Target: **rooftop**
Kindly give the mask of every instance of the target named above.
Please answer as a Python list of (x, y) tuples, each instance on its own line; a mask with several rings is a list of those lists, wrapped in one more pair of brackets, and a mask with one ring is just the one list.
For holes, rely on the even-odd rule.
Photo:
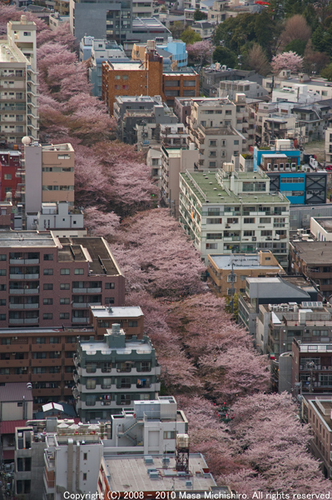
[(331, 265), (332, 257), (332, 242), (312, 241), (302, 241), (294, 242), (294, 240), (291, 244), (299, 256), (301, 260), (305, 261), (307, 265), (311, 265), (316, 266), (325, 264), (329, 266)]
[(277, 265), (273, 265), (269, 264), (263, 265), (260, 264), (260, 258), (259, 254), (239, 254), (233, 255), (225, 254), (223, 255), (210, 255), (210, 259), (213, 260), (217, 267), (224, 270), (231, 269), (237, 270), (252, 269), (265, 270), (267, 269), (275, 271), (282, 271), (281, 267)]
[(327, 427), (329, 432), (332, 432), (332, 421), (331, 417), (332, 413), (332, 398), (331, 398), (324, 396), (320, 398), (316, 397), (315, 400), (310, 400), (308, 401), (309, 405), (313, 407), (315, 411), (315, 413), (319, 415), (320, 419), (324, 421)]
[(39, 233), (36, 231), (6, 231), (4, 232), (0, 232), (0, 247), (6, 247), (13, 248), (17, 247), (26, 248), (24, 247), (30, 248), (34, 247), (38, 248), (43, 247), (55, 247), (56, 245), (55, 241), (53, 237), (50, 233)]
[(140, 317), (144, 315), (142, 309), (138, 306), (111, 307), (97, 306), (90, 305), (90, 309), (92, 313), (95, 318), (125, 318)]
[(117, 62), (115, 61), (109, 62), (109, 66), (112, 67), (113, 70), (118, 71), (126, 71), (130, 70), (131, 71), (136, 70), (136, 71), (140, 70), (140, 71), (144, 70), (144, 67), (140, 61), (136, 61), (128, 60), (128, 62)]
[(16, 382), (18, 383), (6, 383), (2, 386), (0, 386), (0, 400), (2, 403), (5, 402), (22, 401), (23, 398), (27, 401), (33, 401), (31, 389), (28, 389), (26, 383)]
[[(112, 491), (144, 491), (152, 492), (157, 491), (182, 491), (188, 489), (186, 486), (186, 481), (191, 481), (195, 491), (208, 491), (217, 485), (208, 470), (204, 457), (200, 454), (196, 453), (189, 456), (189, 474), (184, 476), (178, 473), (175, 469), (175, 458), (171, 455), (167, 455), (170, 461), (166, 469), (163, 462), (164, 455), (155, 455), (149, 458), (148, 464), (145, 456), (125, 456), (127, 457), (115, 456), (111, 457), (103, 456), (108, 470), (108, 480)], [(158, 476), (155, 478), (150, 478), (149, 470), (154, 470)]]
[(329, 233), (332, 232), (332, 217), (314, 217), (314, 218), (320, 225), (325, 231)]
[[(286, 210), (290, 202), (282, 195), (265, 192), (245, 193), (241, 193), (237, 195), (230, 191), (222, 188), (216, 177), (216, 173), (202, 172), (191, 173), (187, 172), (185, 173), (180, 173), (180, 175), (188, 184), (202, 204), (206, 203), (223, 204), (221, 205), (233, 203), (250, 205), (265, 204), (273, 204), (277, 203), (287, 205)], [(259, 178), (258, 180), (262, 180), (266, 177), (260, 177), (257, 172), (237, 172), (237, 178), (243, 181), (250, 181)]]
[[(150, 342), (145, 341), (147, 340), (138, 341), (130, 340), (125, 340), (125, 347), (108, 347), (107, 342), (96, 341), (96, 342), (83, 341), (79, 343), (81, 351), (88, 356), (94, 356), (99, 352), (103, 355), (111, 355), (115, 351), (119, 354), (125, 355), (130, 355), (134, 350), (139, 354), (147, 354), (151, 353), (153, 348)], [(111, 329), (106, 331), (111, 332)]]

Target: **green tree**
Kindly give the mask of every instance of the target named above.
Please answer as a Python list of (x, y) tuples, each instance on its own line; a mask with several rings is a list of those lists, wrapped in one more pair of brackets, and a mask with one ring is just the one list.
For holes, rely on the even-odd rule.
[(195, 21), (199, 21), (202, 20), (207, 19), (207, 14), (201, 11), (197, 8), (194, 13), (194, 19)]
[(181, 38), (180, 37), (183, 32), (185, 28), (184, 26), (184, 22), (180, 21), (176, 21), (170, 25), (170, 30), (174, 38), (175, 39)]
[(298, 55), (303, 56), (304, 54), (307, 43), (305, 40), (295, 39), (297, 40), (292, 40), (291, 42), (287, 44), (284, 50), (286, 52), (292, 51), (297, 53)]
[(238, 319), (239, 307), (239, 297), (237, 293), (233, 293), (235, 294), (232, 296), (227, 296), (225, 297), (226, 303), (225, 309), (228, 313), (232, 314), (235, 321), (239, 320)]
[(229, 67), (234, 68), (237, 62), (237, 59), (236, 54), (226, 47), (218, 46), (213, 53), (213, 62), (218, 62)]
[(321, 76), (329, 81), (332, 81), (332, 63), (329, 64), (329, 65), (324, 68), (321, 72)]
[(184, 42), (191, 45), (194, 43), (202, 40), (201, 36), (197, 33), (190, 27), (187, 27), (182, 33), (180, 39)]

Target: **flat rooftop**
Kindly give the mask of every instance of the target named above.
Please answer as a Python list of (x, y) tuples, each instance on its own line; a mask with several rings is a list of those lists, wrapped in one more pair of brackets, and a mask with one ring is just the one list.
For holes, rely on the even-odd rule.
[(321, 226), (325, 231), (329, 233), (332, 232), (332, 217), (314, 217), (314, 218)]
[[(194, 491), (207, 491), (216, 486), (216, 484), (211, 474), (202, 472), (208, 470), (207, 465), (204, 459), (203, 455), (197, 453), (189, 455), (189, 474), (183, 477), (179, 476), (175, 468), (175, 458), (171, 455), (167, 455), (170, 460), (169, 464), (167, 468), (163, 467), (162, 459), (165, 455), (154, 455), (149, 463), (145, 463), (145, 456), (125, 456), (127, 457), (115, 456), (111, 457), (103, 456), (108, 469), (109, 473), (108, 480), (112, 491), (146, 491), (150, 492), (161, 491), (183, 491), (187, 490), (186, 481), (192, 481)], [(150, 478), (148, 470), (154, 469), (158, 474), (158, 478)]]
[[(0, 40), (0, 64), (3, 63), (22, 63), (26, 64), (28, 62), (26, 58), (23, 54), (15, 45), (14, 49), (13, 47), (9, 45), (8, 41), (4, 40)], [(8, 75), (8, 79), (9, 77), (11, 75)], [(11, 68), (11, 66), (8, 67)]]
[(113, 257), (106, 241), (100, 237), (77, 237), (73, 238), (68, 237), (64, 238), (58, 238), (63, 248), (59, 250), (59, 261), (84, 261), (88, 260), (90, 275), (119, 275), (121, 273)]
[(131, 60), (128, 60), (128, 62), (117, 62), (113, 61), (108, 64), (116, 71), (126, 71), (131, 70), (129, 71), (138, 70), (142, 71), (145, 70), (145, 69), (141, 62), (139, 61), (136, 62)]
[(36, 231), (6, 231), (4, 232), (0, 232), (0, 247), (13, 248), (26, 248), (30, 249), (33, 247), (39, 248), (42, 247), (57, 247), (53, 237), (50, 233), (39, 233)]
[(151, 344), (144, 341), (126, 341), (125, 347), (108, 347), (107, 342), (85, 342), (87, 341), (80, 342), (80, 347), (82, 351), (88, 356), (92, 356), (97, 354), (97, 352), (101, 352), (101, 354), (111, 356), (115, 351), (119, 354), (126, 354), (130, 355), (134, 350), (139, 354), (150, 354), (153, 348)]
[(332, 261), (332, 242), (312, 241), (313, 242), (304, 241), (294, 242), (293, 240), (292, 245), (297, 251), (299, 255), (300, 259), (309, 264), (314, 266), (327, 264), (326, 265), (330, 266)]
[(112, 318), (126, 318), (139, 317), (144, 316), (142, 309), (138, 306), (125, 306), (121, 307), (95, 306), (90, 305), (91, 312), (95, 318), (107, 319)]
[[(187, 182), (202, 204), (206, 203), (207, 199), (209, 203), (221, 204), (221, 205), (234, 203), (235, 204), (256, 205), (261, 204), (285, 204), (285, 211), (288, 210), (289, 202), (283, 195), (274, 194), (267, 192), (241, 193), (237, 195), (230, 191), (223, 189), (219, 183), (214, 172), (213, 173), (201, 172), (180, 173), (180, 176)], [(243, 180), (254, 180), (256, 176), (259, 180), (264, 181), (266, 177), (259, 177), (259, 173), (255, 172), (242, 173), (238, 172), (238, 177)], [(203, 193), (206, 198), (204, 198)]]
[(260, 259), (259, 255), (255, 254), (247, 255), (242, 254), (232, 255), (225, 254), (221, 255), (210, 255), (211, 260), (213, 260), (216, 265), (219, 269), (229, 269), (239, 270), (252, 269), (265, 270), (282, 271), (282, 268), (276, 265), (267, 264), (262, 266), (260, 263)]

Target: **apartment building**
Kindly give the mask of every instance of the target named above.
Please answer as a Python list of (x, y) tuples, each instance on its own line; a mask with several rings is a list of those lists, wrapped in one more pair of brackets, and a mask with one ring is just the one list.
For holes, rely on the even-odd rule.
[(58, 500), (64, 498), (65, 491), (69, 493), (80, 491), (83, 495), (95, 491), (99, 470), (99, 466), (103, 452), (103, 444), (101, 439), (106, 433), (105, 425), (76, 424), (74, 420), (58, 420), (54, 417), (43, 420), (30, 420), (27, 427), (20, 427), (16, 429), (15, 441), (16, 445), (15, 454), (15, 482), (14, 495), (21, 495), (26, 500), (41, 500), (45, 498), (51, 498)]
[(113, 108), (116, 96), (133, 96), (138, 95), (145, 96), (162, 95), (162, 85), (163, 77), (162, 57), (158, 55), (154, 49), (154, 44), (151, 44), (151, 48), (148, 46), (143, 64), (139, 61), (133, 61), (118, 63), (105, 61), (102, 65), (102, 98), (108, 108), (111, 115), (113, 114)]
[(26, 224), (25, 228), (28, 230), (35, 230), (40, 231), (51, 230), (54, 236), (59, 237), (81, 237), (86, 236), (87, 231), (84, 227), (83, 211), (78, 209), (70, 209), (68, 202), (60, 202), (56, 203), (42, 203), (41, 208), (37, 214), (29, 215), (26, 218)]
[[(293, 388), (297, 384), (301, 384), (303, 392), (307, 391), (313, 393), (327, 392), (332, 393), (332, 350), (331, 335), (327, 342), (322, 338), (313, 341), (301, 340), (294, 338), (292, 345), (292, 384)], [(331, 320), (329, 326), (332, 326)]]
[(83, 325), (88, 324), (88, 304), (113, 304), (117, 306), (124, 304), (124, 278), (105, 239), (96, 237), (58, 238), (51, 233), (4, 231), (0, 234), (1, 255), (0, 260), (1, 285), (0, 290), (0, 328), (11, 328), (19, 325), (44, 327)]
[[(224, 169), (216, 172), (191, 172), (180, 173), (180, 196), (179, 201), (180, 223), (190, 237), (203, 258), (207, 260), (208, 255), (216, 255), (230, 253), (251, 253), (260, 250), (270, 250), (277, 258), (281, 265), (287, 265), (289, 234), (289, 202), (282, 194), (270, 193), (270, 180), (264, 172), (234, 172), (232, 164), (224, 164)], [(225, 171), (226, 166), (229, 171)]]
[(311, 239), (307, 240), (302, 238), (302, 240), (294, 240), (290, 242), (289, 257), (290, 268), (292, 273), (301, 274), (316, 284), (320, 291), (322, 296), (328, 299), (332, 293), (332, 268), (331, 264), (332, 252), (332, 242), (328, 241), (314, 241)]
[(232, 100), (235, 100), (237, 92), (243, 94), (249, 99), (260, 99), (264, 100), (268, 95), (268, 91), (262, 87), (259, 83), (247, 80), (234, 80), (230, 81), (224, 80), (226, 81), (220, 81), (218, 91), (219, 95), (217, 96), (223, 98), (227, 97)]
[(162, 155), (161, 160), (161, 173), (160, 178), (161, 200), (164, 206), (169, 206), (173, 216), (178, 217), (179, 213), (179, 173), (188, 171), (193, 172), (198, 169), (199, 157), (199, 153), (192, 142), (187, 149), (162, 146), (161, 151)]
[(154, 4), (153, 0), (134, 0), (133, 3), (132, 7), (133, 13), (133, 18), (139, 17), (140, 18), (152, 18), (154, 13)]
[(155, 41), (149, 40), (146, 47), (143, 61), (137, 60), (119, 63), (113, 62), (104, 62), (102, 66), (102, 98), (108, 107), (110, 114), (113, 114), (113, 107), (116, 96), (155, 96), (160, 95), (168, 106), (172, 106), (175, 97), (190, 96), (194, 97), (198, 95), (199, 91), (199, 76), (195, 70), (191, 68), (179, 68), (173, 71), (163, 72), (163, 58), (158, 53), (155, 48)]
[(73, 148), (70, 143), (44, 146), (36, 142), (31, 144), (25, 144), (24, 151), (25, 160), (24, 165), (24, 174), (25, 192), (22, 188), (22, 200), (25, 205), (25, 215), (36, 214), (41, 210), (42, 203), (48, 203), (67, 202), (71, 208), (74, 204), (74, 170), (75, 156)]
[(271, 277), (285, 274), (285, 272), (270, 250), (266, 251), (260, 251), (255, 254), (217, 255), (208, 255), (207, 270), (212, 283), (219, 294), (224, 295), (228, 295), (243, 292), (245, 293), (246, 277)]
[(238, 94), (234, 103), (227, 98), (206, 98), (192, 99), (190, 116), (187, 116), (188, 132), (190, 141), (195, 143), (200, 153), (200, 157), (199, 164), (201, 169), (215, 169), (222, 168), (223, 162), (230, 162), (233, 157), (237, 157), (251, 145), (253, 145), (254, 141), (253, 124), (252, 125), (252, 131), (249, 127), (251, 119), (251, 115), (246, 105), (245, 99), (242, 95)]
[[(257, 347), (263, 352), (267, 352), (266, 347), (268, 343), (267, 325), (268, 325), (271, 317), (274, 317), (269, 308), (266, 311), (269, 316), (265, 317), (265, 312), (260, 310), (262, 304), (267, 306), (271, 304), (277, 305), (286, 303), (299, 304), (303, 302), (310, 302), (318, 300), (318, 290), (302, 276), (295, 276), (289, 275), (280, 277), (270, 277), (246, 278), (246, 283), (245, 292), (239, 294), (239, 313), (238, 317), (239, 323), (247, 329), (251, 335), (255, 337)], [(261, 320), (265, 325), (263, 331), (260, 326), (256, 324), (258, 314), (263, 315)], [(276, 344), (272, 346), (270, 352), (279, 352)], [(284, 311), (281, 307), (280, 311)], [(277, 318), (276, 322), (280, 322)]]
[[(332, 241), (332, 217), (310, 217), (310, 233), (316, 240), (321, 241)], [(298, 234), (300, 234), (300, 238), (305, 239), (303, 238), (309, 239), (309, 234), (307, 237), (302, 229), (298, 230)]]
[(292, 344), (294, 337), (300, 345), (309, 344), (324, 343), (332, 341), (331, 326), (332, 328), (332, 310), (329, 305), (325, 305), (319, 301), (306, 300), (299, 303), (295, 301), (284, 302), (280, 304), (261, 304), (259, 307), (259, 315), (257, 319), (257, 343), (260, 347), (262, 352), (267, 353), (273, 353), (277, 359), (282, 353), (288, 352), (292, 350)]
[(112, 437), (107, 442), (107, 454), (112, 454), (116, 455), (126, 453), (131, 453), (148, 455), (153, 454), (174, 453), (176, 448), (176, 435), (187, 433), (188, 429), (188, 422), (182, 410), (178, 410), (176, 399), (172, 396), (159, 396), (156, 400), (148, 401), (134, 401), (133, 406), (133, 410), (123, 410), (121, 414), (111, 416)]
[(303, 407), (304, 405), (306, 414), (305, 419), (310, 425), (313, 432), (313, 437), (311, 441), (311, 450), (316, 457), (322, 462), (322, 468), (325, 475), (328, 479), (332, 477), (332, 457), (331, 453), (332, 441), (332, 420), (331, 416), (332, 408), (332, 402), (331, 397), (322, 395), (314, 397), (309, 396), (304, 398)]
[(1, 142), (20, 145), (22, 137), (29, 136), (34, 140), (38, 139), (39, 126), (38, 121), (37, 87), (36, 32), (36, 24), (27, 20), (23, 14), (20, 21), (10, 21), (7, 26), (7, 40), (1, 40), (0, 55), (0, 113), (1, 117), (0, 134)]
[(120, 328), (120, 324), (112, 324), (111, 329), (107, 330), (103, 341), (91, 339), (87, 342), (79, 342), (74, 361), (77, 374), (73, 375), (76, 383), (73, 393), (76, 400), (76, 409), (82, 421), (90, 421), (97, 418), (104, 419), (109, 419), (112, 414), (120, 413), (122, 408), (132, 406), (134, 400), (155, 400), (160, 389), (159, 377), (160, 373), (160, 368), (157, 362), (154, 349), (148, 337), (144, 335), (141, 340), (135, 337), (127, 338), (124, 330)]

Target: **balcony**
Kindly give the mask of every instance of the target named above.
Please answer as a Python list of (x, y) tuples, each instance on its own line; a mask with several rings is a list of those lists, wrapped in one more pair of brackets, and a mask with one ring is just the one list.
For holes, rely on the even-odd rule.
[(90, 294), (101, 293), (102, 291), (101, 287), (97, 287), (99, 288), (73, 288), (72, 293), (83, 294)]
[(74, 317), (72, 319), (72, 323), (77, 324), (87, 324), (88, 322), (88, 318), (84, 317), (80, 318)]

